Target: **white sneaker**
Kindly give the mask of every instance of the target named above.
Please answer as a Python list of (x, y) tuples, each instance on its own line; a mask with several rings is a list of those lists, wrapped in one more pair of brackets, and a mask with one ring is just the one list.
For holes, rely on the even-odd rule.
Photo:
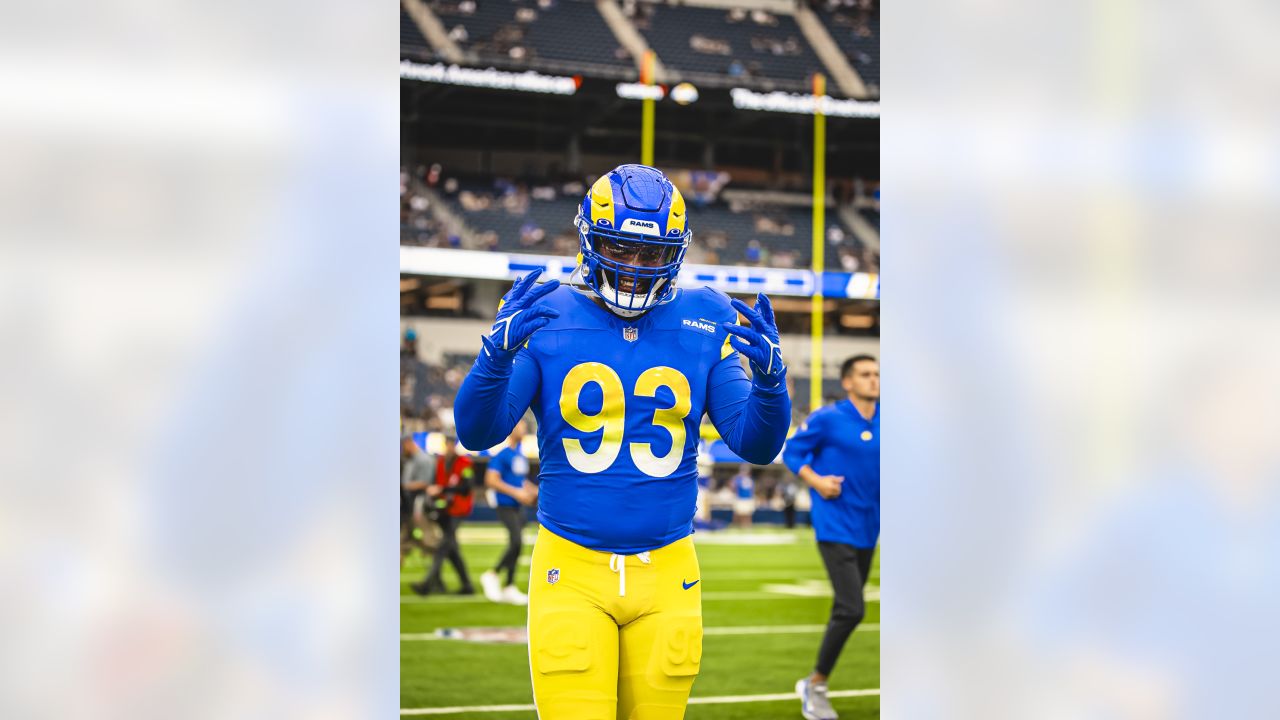
[(513, 585), (508, 585), (503, 591), (503, 600), (511, 604), (524, 606), (528, 604), (528, 599), (527, 595), (520, 591)]
[(500, 581), (497, 574), (494, 571), (490, 570), (483, 573), (480, 577), (480, 581), (485, 597), (492, 602), (497, 603), (503, 602), (504, 598), (501, 589)]
[(828, 690), (826, 682), (818, 683), (812, 683), (807, 677), (796, 681), (796, 692), (802, 700), (802, 716), (807, 720), (838, 720), (838, 716), (830, 704), (827, 694)]

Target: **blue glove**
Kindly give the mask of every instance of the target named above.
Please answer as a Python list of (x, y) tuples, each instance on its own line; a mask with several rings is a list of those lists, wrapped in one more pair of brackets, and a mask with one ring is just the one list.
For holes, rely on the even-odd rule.
[(764, 387), (773, 387), (785, 377), (786, 367), (782, 358), (779, 333), (771, 303), (765, 294), (759, 293), (754, 309), (749, 307), (739, 299), (732, 299), (731, 303), (736, 310), (748, 319), (750, 327), (729, 323), (721, 323), (721, 327), (732, 336), (734, 347), (749, 359), (755, 382)]
[(559, 311), (537, 302), (559, 286), (559, 280), (553, 280), (539, 285), (535, 282), (544, 270), (538, 269), (517, 280), (511, 289), (502, 299), (496, 319), (488, 336), (482, 338), (486, 354), (491, 355), (496, 351), (511, 355), (536, 331), (547, 325), (553, 319), (559, 317)]

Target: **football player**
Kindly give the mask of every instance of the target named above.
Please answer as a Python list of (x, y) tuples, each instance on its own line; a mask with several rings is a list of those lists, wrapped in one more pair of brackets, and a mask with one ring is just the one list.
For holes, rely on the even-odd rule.
[[(660, 171), (643, 165), (622, 165), (597, 180), (583, 199), (575, 222), (581, 239), (575, 285), (536, 284), (540, 270), (524, 276), (506, 294), (480, 354), (458, 393), (455, 409), (458, 436), (468, 448), (488, 448), (500, 443), (529, 407), (537, 418), (541, 468), (540, 531), (532, 554), (528, 621), (530, 661), (536, 707), (545, 720), (675, 720), (683, 717), (702, 653), (701, 578), (691, 536), (697, 489), (696, 453), (701, 419), (706, 413), (731, 449), (751, 463), (768, 464), (779, 454), (789, 425), (790, 405), (775, 319), (768, 298), (761, 293), (754, 307), (707, 288), (676, 288), (676, 280), (691, 237), (684, 199)], [(739, 353), (751, 362), (750, 379), (739, 360)], [(739, 312), (750, 325), (737, 325)]]

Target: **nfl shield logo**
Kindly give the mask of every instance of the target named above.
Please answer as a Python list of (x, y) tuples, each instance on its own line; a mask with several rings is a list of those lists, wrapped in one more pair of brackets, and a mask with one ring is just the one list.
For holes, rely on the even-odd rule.
[(623, 336), (625, 341), (632, 342), (638, 340), (638, 328), (629, 326), (623, 328)]
[(554, 584), (559, 580), (559, 571), (556, 567), (547, 571), (547, 582), (550, 584)]

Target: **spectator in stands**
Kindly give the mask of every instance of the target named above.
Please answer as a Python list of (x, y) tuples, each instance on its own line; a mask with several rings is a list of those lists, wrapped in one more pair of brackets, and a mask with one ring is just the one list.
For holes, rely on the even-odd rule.
[(527, 221), (520, 227), (520, 246), (527, 248), (532, 248), (542, 243), (545, 238), (545, 231), (535, 223), (531, 221)]
[(852, 273), (859, 271), (860, 265), (857, 254), (849, 248), (841, 247), (839, 250), (839, 260), (843, 271)]
[(728, 42), (722, 39), (708, 37), (698, 33), (696, 33), (690, 36), (689, 41), (690, 48), (694, 51), (704, 54), (717, 55), (730, 55), (732, 51)]
[(772, 14), (765, 10), (761, 9), (752, 11), (752, 19), (757, 25), (766, 26), (776, 26), (778, 22), (777, 18)]
[(402, 364), (402, 369), (405, 362), (412, 361), (416, 361), (418, 357), (417, 352), (417, 337), (416, 330), (411, 327), (405, 330), (404, 333), (400, 351), (400, 357)]

